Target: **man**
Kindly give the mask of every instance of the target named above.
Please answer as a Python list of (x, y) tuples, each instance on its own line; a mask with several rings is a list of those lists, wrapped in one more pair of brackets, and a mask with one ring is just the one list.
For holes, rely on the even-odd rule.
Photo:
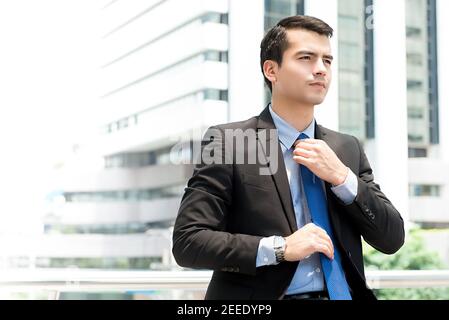
[[(329, 39), (334, 31), (326, 23), (316, 18), (305, 16), (292, 16), (282, 20), (266, 34), (261, 44), (261, 66), (265, 81), (272, 94), (272, 101), (259, 116), (243, 121), (210, 128), (203, 141), (203, 154), (214, 145), (212, 156), (220, 161), (202, 160), (196, 167), (183, 196), (173, 233), (173, 253), (178, 264), (185, 267), (210, 269), (214, 271), (205, 299), (376, 299), (371, 290), (366, 286), (362, 254), (361, 237), (373, 247), (387, 254), (394, 254), (404, 243), (404, 228), (401, 216), (374, 181), (370, 165), (357, 138), (327, 129), (317, 124), (314, 118), (314, 106), (322, 103), (330, 86), (332, 58)], [(275, 141), (277, 155), (263, 162), (259, 157), (256, 163), (237, 163), (235, 153), (246, 156), (263, 150), (268, 158), (268, 147), (262, 145), (267, 141)], [(230, 130), (256, 131), (257, 148), (251, 145), (235, 146), (225, 133)], [(271, 175), (264, 174), (262, 169), (271, 169)], [(274, 130), (275, 134), (266, 135)]]

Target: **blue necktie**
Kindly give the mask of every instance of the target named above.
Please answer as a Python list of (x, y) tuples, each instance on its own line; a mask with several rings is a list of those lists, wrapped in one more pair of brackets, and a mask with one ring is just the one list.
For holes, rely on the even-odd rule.
[[(313, 223), (325, 230), (331, 239), (334, 246), (334, 259), (332, 260), (328, 258), (325, 254), (320, 253), (320, 258), (330, 300), (352, 300), (349, 290), (349, 287), (345, 278), (341, 263), (340, 255), (334, 239), (332, 230), (330, 225), (327, 207), (327, 203), (321, 179), (316, 176), (304, 165), (300, 165), (301, 174), (308, 205)], [(306, 139), (309, 137), (303, 133), (301, 133), (298, 139)]]

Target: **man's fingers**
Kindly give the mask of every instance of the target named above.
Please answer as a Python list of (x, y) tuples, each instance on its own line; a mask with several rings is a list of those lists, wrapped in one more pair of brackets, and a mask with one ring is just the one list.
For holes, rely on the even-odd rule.
[(317, 247), (317, 251), (322, 253), (326, 255), (329, 259), (333, 259), (334, 257), (333, 252), (330, 246), (327, 244), (323, 242), (320, 242)]
[(295, 161), (300, 164), (307, 166), (311, 164), (312, 162), (313, 161), (305, 157), (298, 155), (294, 155), (293, 157), (294, 161)]
[(313, 151), (309, 150), (306, 149), (301, 147), (302, 148), (296, 148), (293, 152), (294, 155), (299, 156), (303, 156), (308, 158), (309, 157), (312, 155), (313, 155)]
[(327, 255), (330, 259), (333, 259), (334, 255), (334, 247), (331, 239), (324, 229), (320, 229), (322, 228), (317, 227), (315, 235), (316, 236), (316, 240), (321, 245), (325, 245), (327, 249), (327, 251), (322, 253)]
[(329, 240), (327, 241), (325, 241), (326, 246), (328, 249), (328, 253), (330, 254), (326, 255), (331, 259), (335, 258), (334, 257), (334, 248), (332, 243), (329, 238)]
[(329, 249), (330, 256), (328, 257), (331, 259), (333, 259), (334, 255), (334, 247), (332, 241), (328, 235), (327, 234), (323, 236), (321, 238)]
[(297, 143), (296, 141), (294, 145), (296, 150), (298, 148), (303, 148), (308, 150), (312, 150), (314, 146), (314, 144), (310, 143), (304, 142), (304, 140), (298, 140)]
[(315, 231), (317, 234), (330, 240), (330, 238), (327, 232), (322, 228), (314, 224), (313, 224), (315, 227)]
[(314, 252), (320, 252), (326, 255), (330, 259), (334, 259), (334, 247), (331, 239), (325, 230), (318, 226), (313, 223), (310, 223), (302, 228), (306, 228), (305, 231), (311, 243)]
[(324, 140), (309, 138), (305, 139), (298, 140), (298, 142), (304, 142), (308, 144), (318, 144), (322, 142)]

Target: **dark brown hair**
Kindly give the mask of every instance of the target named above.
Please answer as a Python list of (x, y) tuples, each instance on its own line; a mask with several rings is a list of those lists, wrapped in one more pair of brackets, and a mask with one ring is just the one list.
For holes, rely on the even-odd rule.
[(283, 54), (289, 47), (286, 30), (295, 29), (302, 29), (315, 32), (321, 35), (325, 35), (330, 38), (333, 34), (333, 29), (323, 21), (315, 17), (300, 15), (296, 15), (285, 18), (281, 20), (272, 28), (267, 32), (262, 41), (260, 47), (260, 63), (265, 82), (272, 92), (272, 86), (271, 81), (266, 78), (263, 72), (263, 65), (266, 60), (272, 60), (277, 62), (281, 67)]

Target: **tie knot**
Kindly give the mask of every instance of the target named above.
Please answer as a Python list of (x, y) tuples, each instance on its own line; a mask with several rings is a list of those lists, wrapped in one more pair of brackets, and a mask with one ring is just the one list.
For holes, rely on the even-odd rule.
[(301, 133), (298, 137), (299, 140), (308, 139), (309, 138), (305, 133)]
[(306, 134), (302, 133), (298, 136), (298, 138), (297, 139), (292, 146), (293, 150), (298, 140), (308, 139), (309, 138)]

